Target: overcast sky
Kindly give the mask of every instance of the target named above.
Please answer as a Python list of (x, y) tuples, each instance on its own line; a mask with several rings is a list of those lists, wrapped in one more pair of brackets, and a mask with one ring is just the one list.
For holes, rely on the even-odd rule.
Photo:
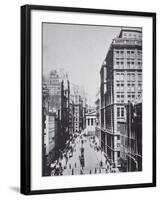
[(73, 83), (84, 87), (87, 94), (87, 101), (89, 105), (94, 105), (95, 99), (96, 94), (100, 84), (100, 69), (113, 38), (119, 35), (120, 27), (95, 26), (79, 25), (63, 24), (59, 24), (43, 23), (43, 74), (46, 75), (53, 69), (64, 68), (69, 74), (69, 80)]

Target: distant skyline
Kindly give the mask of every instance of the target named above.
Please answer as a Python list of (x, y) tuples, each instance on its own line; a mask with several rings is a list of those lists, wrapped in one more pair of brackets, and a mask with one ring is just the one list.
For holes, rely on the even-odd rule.
[(112, 40), (119, 35), (121, 28), (119, 27), (99, 26), (83, 25), (61, 24), (47, 23), (43, 23), (43, 75), (47, 75), (51, 70), (63, 68), (69, 75), (69, 80), (74, 84), (81, 86), (83, 86), (87, 95), (87, 101), (90, 106), (95, 106), (96, 94), (100, 85), (100, 70), (103, 62), (105, 58)]

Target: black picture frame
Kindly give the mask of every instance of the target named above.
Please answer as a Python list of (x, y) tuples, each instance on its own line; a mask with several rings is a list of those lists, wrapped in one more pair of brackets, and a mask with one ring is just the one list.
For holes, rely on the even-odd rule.
[[(144, 12), (131, 11), (111, 10), (97, 9), (83, 8), (61, 7), (50, 6), (38, 5), (25, 5), (21, 7), (21, 148), (21, 180), (20, 185), (21, 189), (21, 193), (27, 195), (56, 193), (75, 192), (88, 191), (103, 190), (122, 189), (133, 188), (156, 187), (156, 13)], [(44, 190), (31, 190), (31, 137), (31, 83), (31, 36), (31, 10), (59, 11), (68, 12), (72, 12), (85, 13), (114, 15), (133, 16), (149, 17), (152, 18), (153, 25), (152, 30), (153, 37), (152, 40), (153, 56), (152, 70), (153, 84), (153, 94), (152, 98), (153, 102), (153, 119), (152, 117), (153, 127), (152, 133), (153, 141), (153, 148), (152, 169), (153, 167), (152, 176), (152, 183), (133, 184), (117, 185), (99, 186), (89, 187), (67, 188), (54, 189)]]

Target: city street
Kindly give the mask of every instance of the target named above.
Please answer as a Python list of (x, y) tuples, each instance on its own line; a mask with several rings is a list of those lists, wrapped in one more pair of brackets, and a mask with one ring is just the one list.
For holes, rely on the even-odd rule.
[[(68, 148), (67, 152), (63, 154), (62, 158), (58, 160), (56, 166), (57, 166), (57, 170), (58, 170), (62, 173), (55, 173), (56, 169), (52, 171), (52, 175), (69, 175), (88, 174), (92, 174), (105, 173), (112, 172), (112, 171), (111, 167), (107, 161), (106, 157), (104, 156), (104, 152), (101, 151), (98, 145), (98, 138), (92, 136), (85, 136), (82, 132), (75, 140), (74, 138), (74, 142), (70, 142), (70, 146)], [(60, 171), (59, 167), (60, 168), (62, 169)]]
[[(42, 96), (42, 110), (43, 116), (42, 125), (43, 129), (42, 166), (42, 176), (51, 176), (85, 174), (112, 173), (121, 172), (142, 171), (142, 162), (143, 158), (142, 153), (142, 98), (143, 92), (142, 53), (142, 28), (114, 27), (105, 27), (109, 37), (107, 46), (111, 46), (106, 53), (106, 42), (101, 44), (94, 57), (88, 50), (84, 51), (88, 44), (89, 47), (95, 46), (95, 37), (91, 38), (91, 26), (86, 27), (80, 26), (76, 29), (71, 25), (64, 26), (64, 25), (43, 24), (44, 32), (44, 46), (48, 45), (48, 53), (43, 55), (45, 63), (43, 71)], [(77, 55), (76, 63), (73, 63), (75, 56), (73, 51), (68, 57), (60, 49), (66, 48), (66, 52), (70, 52), (71, 46), (75, 47), (74, 38), (78, 42), (76, 34), (70, 34), (73, 31), (78, 30), (78, 36), (84, 48), (76, 49), (81, 52)], [(53, 46), (56, 50), (56, 44), (60, 51), (53, 55)], [(88, 62), (95, 58), (91, 68)], [(59, 32), (60, 38), (52, 36)], [(101, 56), (102, 50), (104, 56), (102, 60), (98, 60)], [(82, 37), (80, 33), (86, 34), (86, 38)], [(62, 61), (67, 61), (67, 67), (65, 62), (62, 66)], [(88, 76), (92, 68), (92, 76)], [(104, 31), (99, 27), (100, 34)], [(53, 60), (52, 56), (48, 59), (50, 55), (56, 56)], [(98, 68), (97, 63), (103, 63)], [(104, 42), (106, 39), (106, 34), (104, 34)], [(89, 37), (92, 40), (84, 40)], [(100, 35), (97, 29), (96, 34)], [(79, 44), (77, 44), (77, 48), (79, 48)], [(61, 40), (64, 39), (64, 44)]]

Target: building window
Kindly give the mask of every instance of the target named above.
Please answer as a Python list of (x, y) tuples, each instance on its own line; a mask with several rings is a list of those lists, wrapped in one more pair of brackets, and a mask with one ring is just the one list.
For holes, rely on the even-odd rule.
[(118, 107), (117, 110), (117, 117), (120, 117), (120, 107)]
[(120, 73), (117, 73), (116, 75), (118, 82), (120, 79)]
[(119, 55), (119, 51), (116, 51), (116, 54)]
[(116, 62), (116, 67), (119, 68), (119, 61)]
[(91, 118), (91, 126), (93, 126), (93, 118)]
[(142, 89), (142, 85), (140, 84), (138, 84), (138, 90), (140, 91)]
[(130, 65), (130, 62), (127, 62), (127, 66), (129, 69)]
[(132, 95), (132, 98), (135, 98), (135, 95)]
[(127, 88), (129, 92), (131, 89), (131, 85), (129, 84), (127, 84)]
[(117, 84), (117, 91), (120, 91), (120, 84)]
[(142, 74), (138, 74), (138, 81), (142, 81)]
[(130, 54), (130, 51), (127, 51), (127, 54)]
[(123, 93), (124, 89), (124, 86), (121, 86), (121, 90)]
[(122, 107), (117, 107), (117, 117), (124, 117), (124, 108)]
[(117, 103), (120, 103), (120, 95), (117, 95)]
[(134, 92), (135, 91), (135, 87), (133, 85), (131, 88), (131, 92)]
[(135, 79), (135, 74), (134, 75), (133, 73), (131, 77), (133, 82)]
[(127, 74), (127, 79), (129, 82), (130, 78), (130, 74)]
[(124, 108), (121, 108), (121, 117), (124, 117)]
[(120, 78), (121, 81), (125, 80), (124, 79), (124, 73), (121, 73)]

